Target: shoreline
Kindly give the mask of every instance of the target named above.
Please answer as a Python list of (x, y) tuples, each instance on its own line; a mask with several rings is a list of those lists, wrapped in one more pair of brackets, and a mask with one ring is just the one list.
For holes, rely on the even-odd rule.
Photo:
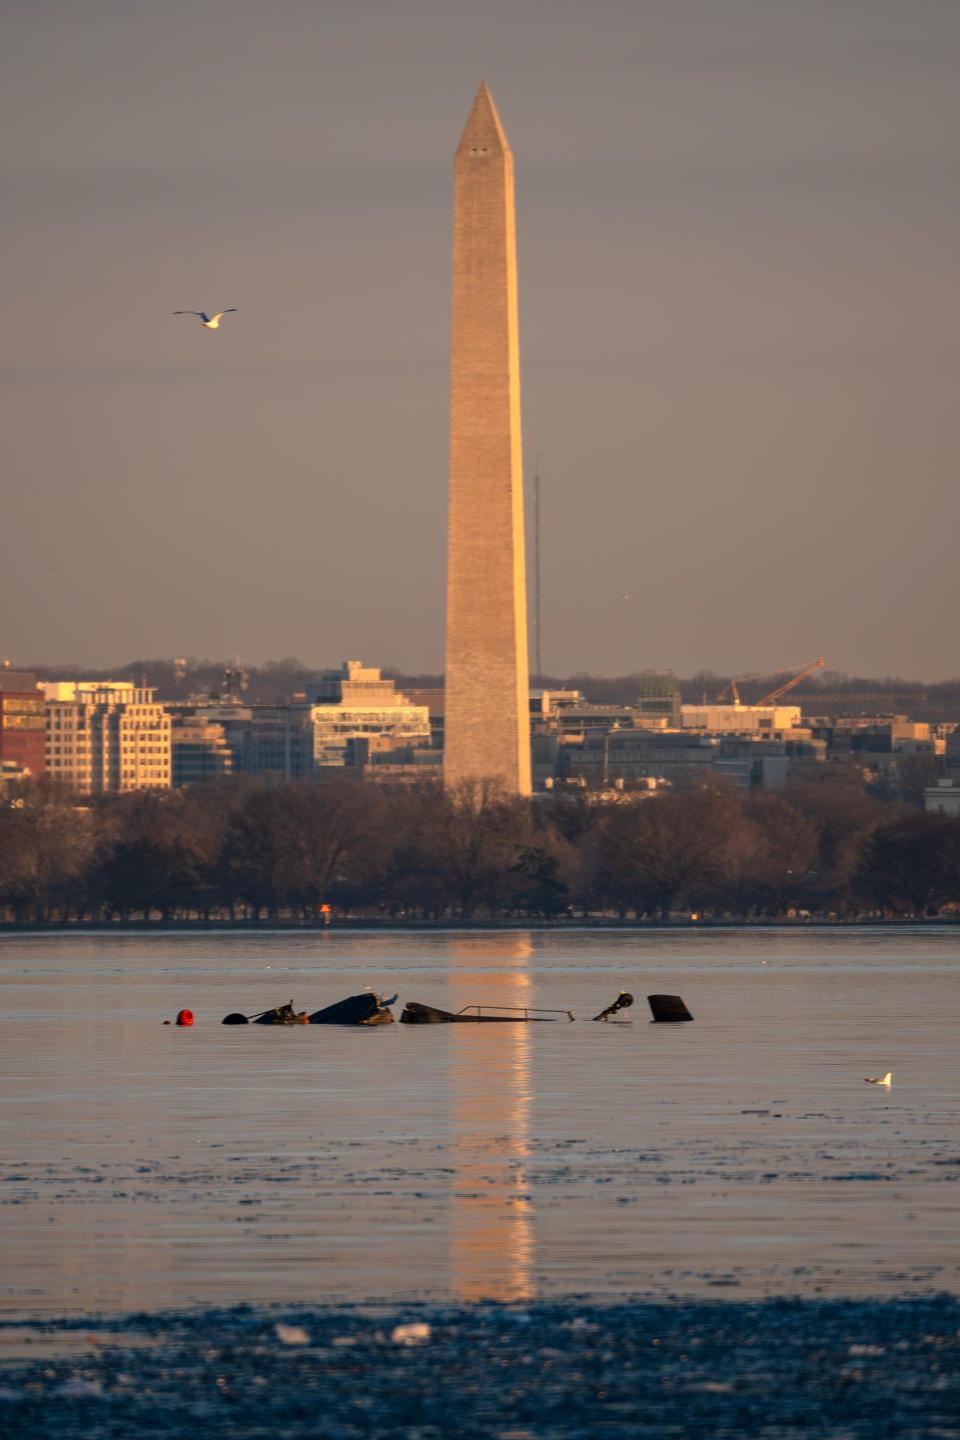
[(545, 920), (541, 918), (472, 919), (450, 918), (439, 920), (340, 916), (330, 924), (281, 918), (260, 921), (190, 919), (110, 921), (101, 920), (0, 922), (0, 936), (30, 934), (64, 935), (97, 933), (146, 934), (239, 932), (253, 934), (284, 932), (321, 934), (339, 932), (375, 931), (383, 933), (501, 931), (575, 932), (580, 931), (752, 931), (775, 930), (791, 931), (876, 929), (889, 930), (921, 929), (942, 930), (960, 929), (960, 915), (916, 918), (881, 918), (870, 916), (826, 919), (752, 918), (728, 919), (628, 919), (589, 917)]

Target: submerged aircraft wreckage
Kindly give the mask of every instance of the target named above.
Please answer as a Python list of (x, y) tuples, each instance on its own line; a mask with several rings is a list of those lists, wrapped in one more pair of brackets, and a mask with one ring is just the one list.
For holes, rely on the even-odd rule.
[[(293, 1001), (250, 1015), (233, 1011), (220, 1022), (225, 1025), (257, 1024), (266, 1026), (321, 1025), (374, 1026), (394, 1023), (395, 1018), (390, 1007), (397, 1002), (398, 995), (385, 999), (371, 989), (312, 1012), (296, 1009)], [(576, 1018), (572, 1010), (485, 1003), (469, 1004), (454, 1012), (417, 1001), (407, 1001), (400, 1016), (400, 1023), (422, 1025), (431, 1024), (573, 1022)], [(693, 1020), (693, 1016), (680, 996), (657, 994), (647, 996), (653, 1023), (675, 1023)], [(621, 990), (615, 1000), (591, 1019), (595, 1021), (626, 1023), (618, 1014), (634, 1005), (633, 995)]]

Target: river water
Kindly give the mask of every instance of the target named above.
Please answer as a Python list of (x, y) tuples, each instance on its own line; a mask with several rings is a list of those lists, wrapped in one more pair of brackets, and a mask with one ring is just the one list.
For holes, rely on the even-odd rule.
[[(960, 1288), (960, 1049), (957, 1038), (960, 932), (923, 926), (901, 928), (603, 931), (71, 934), (0, 937), (4, 1025), (0, 1106), (0, 1318), (128, 1311), (223, 1303), (524, 1299), (575, 1294), (597, 1298), (640, 1296), (884, 1295)], [(577, 1024), (353, 1028), (220, 1027), (221, 1016), (289, 1001), (311, 1010), (368, 986), (388, 995), (456, 1008), (478, 1002), (572, 1008)], [(692, 1025), (650, 1025), (646, 994), (680, 993), (696, 1017)], [(624, 988), (638, 999), (625, 1024), (582, 1024)], [(196, 1012), (194, 1029), (162, 1025), (183, 1006)], [(890, 1069), (892, 1088), (863, 1084)]]

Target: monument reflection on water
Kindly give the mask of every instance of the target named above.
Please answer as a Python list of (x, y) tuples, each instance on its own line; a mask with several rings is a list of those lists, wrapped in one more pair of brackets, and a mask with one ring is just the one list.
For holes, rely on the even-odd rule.
[[(531, 1116), (531, 1026), (522, 1023), (491, 1026), (451, 1025), (450, 1105), (456, 1139), (451, 1162), (456, 1172), (451, 1186), (450, 1261), (451, 1289), (464, 1300), (524, 1301), (533, 1295), (533, 1206), (528, 1192), (525, 1159), (529, 1151)], [(531, 980), (526, 966), (532, 954), (531, 936), (514, 934), (485, 937), (485, 957), (518, 968), (496, 972), (456, 968), (458, 954), (465, 960), (476, 958), (476, 940), (455, 941), (449, 950), (454, 964), (449, 973), (450, 1009), (476, 1003), (521, 1005), (531, 1004)]]
[[(247, 1303), (291, 1306), (416, 1299), (519, 1302), (554, 1296), (709, 1295), (718, 1281), (737, 1286), (729, 1300), (814, 1292), (822, 1297), (960, 1291), (955, 1195), (959, 1082), (956, 1061), (957, 930), (930, 926), (771, 931), (335, 933), (321, 948), (311, 933), (53, 934), (4, 937), (1, 982), (7, 1023), (0, 1063), (2, 1319)], [(684, 994), (698, 1018), (692, 1027), (576, 1023), (360, 1027), (221, 1027), (228, 1009), (258, 1010), (291, 996), (317, 1005), (369, 984), (444, 1005), (570, 1003), (583, 1022), (622, 985)], [(199, 1018), (190, 1030), (161, 1023), (187, 1004)], [(892, 1091), (862, 1080), (892, 1069)]]

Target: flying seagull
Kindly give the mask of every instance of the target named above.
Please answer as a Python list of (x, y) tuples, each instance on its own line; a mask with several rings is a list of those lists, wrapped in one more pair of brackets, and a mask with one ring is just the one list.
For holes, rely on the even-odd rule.
[(883, 1086), (889, 1089), (892, 1081), (892, 1072), (888, 1072), (882, 1077), (865, 1077), (865, 1083), (871, 1083)]
[(198, 316), (201, 320), (205, 328), (212, 329), (220, 328), (220, 321), (225, 313), (236, 313), (237, 307), (233, 307), (208, 317), (207, 312), (200, 312), (185, 310), (172, 313), (178, 315), (186, 314)]

